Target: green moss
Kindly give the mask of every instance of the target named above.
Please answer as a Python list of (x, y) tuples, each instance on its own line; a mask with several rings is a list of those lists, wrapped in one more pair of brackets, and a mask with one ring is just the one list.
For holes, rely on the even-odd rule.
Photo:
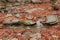
[(51, 0), (52, 4), (55, 5), (56, 1), (57, 0)]
[(8, 0), (0, 0), (3, 2), (8, 2)]
[(25, 22), (21, 22), (26, 25), (30, 25), (30, 22), (29, 22), (23, 21)]
[(20, 4), (19, 3), (15, 3), (15, 4), (12, 5), (14, 6), (20, 6)]

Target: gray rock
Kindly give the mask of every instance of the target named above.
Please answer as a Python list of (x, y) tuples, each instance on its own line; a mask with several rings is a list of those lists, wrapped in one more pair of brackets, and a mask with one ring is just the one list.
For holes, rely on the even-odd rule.
[(10, 24), (11, 23), (10, 19), (6, 18), (4, 21), (5, 24)]
[(58, 19), (56, 15), (49, 15), (48, 17), (47, 15), (46, 23), (53, 24), (58, 23)]

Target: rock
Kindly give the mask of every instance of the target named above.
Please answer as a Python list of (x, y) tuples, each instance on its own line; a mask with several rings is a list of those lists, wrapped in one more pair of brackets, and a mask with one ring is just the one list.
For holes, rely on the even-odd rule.
[(56, 15), (48, 15), (46, 19), (46, 23), (50, 24), (54, 24), (58, 23), (58, 19)]
[(4, 24), (10, 24), (11, 22), (11, 20), (7, 18), (4, 20)]
[(42, 1), (40, 0), (32, 0), (33, 3), (42, 3)]

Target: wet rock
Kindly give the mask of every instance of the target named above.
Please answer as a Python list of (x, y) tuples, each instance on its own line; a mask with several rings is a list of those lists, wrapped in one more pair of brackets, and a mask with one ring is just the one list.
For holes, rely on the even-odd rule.
[(53, 7), (53, 9), (58, 11), (59, 9), (59, 7), (55, 5), (51, 6)]
[(20, 21), (17, 19), (13, 19), (12, 21), (12, 25), (16, 25), (16, 26), (20, 25)]

